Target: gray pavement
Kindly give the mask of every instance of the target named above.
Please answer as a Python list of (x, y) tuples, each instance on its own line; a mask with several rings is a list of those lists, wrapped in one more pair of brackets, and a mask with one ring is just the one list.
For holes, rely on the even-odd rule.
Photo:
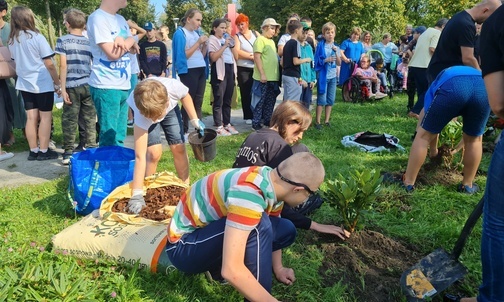
[[(0, 187), (15, 187), (28, 184), (38, 184), (46, 182), (68, 174), (68, 166), (61, 165), (61, 157), (55, 160), (37, 161), (27, 161), (29, 151), (16, 152), (14, 157), (0, 162)], [(231, 118), (231, 122), (240, 133), (246, 133), (252, 131), (251, 125), (246, 125), (242, 117), (242, 109), (232, 110)], [(133, 148), (134, 140), (132, 135), (128, 135), (125, 141), (125, 147)], [(207, 116), (202, 120), (208, 128), (213, 124), (213, 120), (212, 116)], [(168, 150), (168, 147), (162, 135), (164, 148)], [(64, 152), (61, 148), (55, 150), (61, 154)], [(281, 94), (276, 102), (279, 103), (281, 99)]]

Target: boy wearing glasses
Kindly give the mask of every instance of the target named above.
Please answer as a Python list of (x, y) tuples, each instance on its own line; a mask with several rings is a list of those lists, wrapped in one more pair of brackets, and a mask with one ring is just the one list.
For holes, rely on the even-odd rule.
[(291, 221), (279, 217), (284, 203), (292, 207), (301, 204), (315, 192), (323, 181), (325, 174), (324, 168), (320, 160), (309, 152), (301, 152), (293, 155), (284, 161), (275, 169), (266, 166), (224, 170), (213, 173), (199, 180), (191, 186), (181, 198), (168, 228), (168, 241), (166, 249), (169, 259), (176, 268), (187, 273), (201, 273), (209, 270), (213, 277), (221, 276), (240, 292), (249, 301), (266, 301), (275, 299), (271, 296), (272, 277), (272, 269), (277, 280), (290, 286), (295, 280), (294, 270), (282, 266), (282, 249), (292, 244), (296, 236), (296, 230)]

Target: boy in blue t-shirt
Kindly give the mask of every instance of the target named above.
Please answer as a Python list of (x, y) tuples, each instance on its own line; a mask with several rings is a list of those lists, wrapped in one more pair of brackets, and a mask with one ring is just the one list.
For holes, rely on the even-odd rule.
[(96, 147), (96, 112), (94, 104), (91, 98), (90, 91), (88, 83), (91, 70), (91, 56), (89, 39), (83, 35), (83, 30), (86, 24), (86, 18), (84, 12), (73, 8), (66, 11), (64, 18), (64, 23), (69, 33), (57, 39), (57, 43), (55, 52), (60, 55), (60, 76), (62, 95), (64, 101), (62, 119), (63, 145), (64, 151), (62, 164), (67, 165), (73, 152), (77, 126), (79, 119), (83, 122), (85, 137), (80, 139), (85, 141), (85, 147)]
[(301, 101), (308, 110), (312, 101), (312, 95), (313, 89), (316, 84), (316, 73), (314, 67), (314, 56), (312, 46), (306, 41), (307, 33), (312, 28), (305, 22), (301, 22), (303, 26), (303, 30), (302, 34), (298, 38), (300, 43), (301, 53), (301, 59), (310, 59), (310, 61), (300, 65), (301, 73), (301, 87), (302, 85)]

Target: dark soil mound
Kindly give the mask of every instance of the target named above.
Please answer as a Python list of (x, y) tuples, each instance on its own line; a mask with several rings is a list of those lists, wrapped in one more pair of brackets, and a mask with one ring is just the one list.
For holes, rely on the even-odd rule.
[[(143, 208), (139, 215), (144, 218), (158, 221), (162, 221), (171, 217), (165, 207), (170, 206), (177, 206), (181, 196), (185, 190), (185, 188), (177, 186), (166, 186), (163, 187), (148, 189), (145, 196), (146, 207)], [(129, 214), (127, 211), (127, 205), (130, 199), (128, 198), (124, 198), (117, 201), (113, 206), (112, 211)]]
[[(325, 286), (331, 286), (339, 282), (348, 286), (349, 290), (353, 291), (356, 301), (377, 302), (401, 301), (404, 296), (401, 291), (399, 281), (401, 274), (423, 257), (416, 251), (378, 232), (368, 230), (355, 233), (343, 243), (322, 243), (321, 248), (326, 256), (320, 269), (320, 273), (325, 279)], [(327, 238), (323, 234), (319, 239)]]

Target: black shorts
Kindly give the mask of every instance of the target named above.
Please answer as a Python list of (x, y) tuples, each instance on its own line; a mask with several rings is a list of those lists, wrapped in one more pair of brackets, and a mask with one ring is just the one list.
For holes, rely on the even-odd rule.
[(34, 93), (27, 92), (25, 91), (21, 91), (22, 97), (23, 97), (25, 110), (37, 109), (43, 112), (52, 111), (54, 103), (54, 92)]

